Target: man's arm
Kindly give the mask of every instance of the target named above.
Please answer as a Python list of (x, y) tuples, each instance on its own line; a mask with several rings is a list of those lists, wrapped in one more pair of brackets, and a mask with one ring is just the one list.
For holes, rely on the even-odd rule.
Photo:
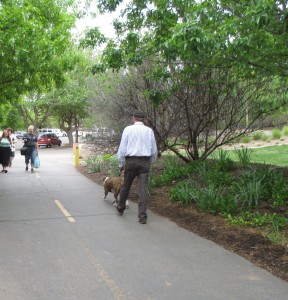
[(117, 153), (117, 156), (119, 168), (123, 168), (125, 162), (125, 158), (127, 142), (128, 138), (126, 132), (126, 130), (124, 129), (121, 140)]
[(156, 141), (154, 134), (155, 133), (151, 130), (152, 131), (151, 140), (151, 147), (152, 145), (151, 153), (152, 151), (151, 160), (152, 162), (156, 160), (158, 156), (158, 151)]

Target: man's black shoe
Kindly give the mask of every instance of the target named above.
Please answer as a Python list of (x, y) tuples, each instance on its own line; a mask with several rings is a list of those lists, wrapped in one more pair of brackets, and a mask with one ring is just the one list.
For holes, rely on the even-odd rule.
[(147, 223), (146, 219), (139, 219), (140, 224), (146, 224)]

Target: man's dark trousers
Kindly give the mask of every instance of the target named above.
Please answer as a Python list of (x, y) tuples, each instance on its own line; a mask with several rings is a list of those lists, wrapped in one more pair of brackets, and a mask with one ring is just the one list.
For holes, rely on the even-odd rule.
[(144, 157), (132, 156), (130, 157), (126, 157), (126, 160), (124, 174), (124, 183), (121, 189), (118, 207), (124, 211), (126, 207), (125, 204), (128, 197), (131, 186), (135, 177), (137, 177), (138, 186), (139, 190), (138, 215), (139, 220), (147, 220), (147, 212), (148, 192), (147, 188), (148, 180), (150, 165), (150, 157)]

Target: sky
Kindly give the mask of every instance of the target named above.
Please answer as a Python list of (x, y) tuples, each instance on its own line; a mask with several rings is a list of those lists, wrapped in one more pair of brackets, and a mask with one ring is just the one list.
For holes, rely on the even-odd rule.
[[(105, 14), (107, 15), (98, 16), (95, 18), (88, 17), (84, 19), (78, 20), (77, 19), (76, 26), (76, 32), (82, 33), (84, 30), (88, 28), (99, 27), (101, 32), (106, 36), (107, 36), (111, 38), (115, 36), (113, 27), (112, 23), (114, 18), (111, 14)], [(113, 16), (116, 17), (116, 15)]]
[[(80, 33), (84, 31), (84, 30), (88, 28), (92, 28), (96, 26), (99, 27), (101, 32), (106, 36), (110, 38), (112, 38), (115, 36), (113, 26), (112, 24), (114, 19), (118, 16), (119, 16), (119, 12), (122, 6), (123, 7), (127, 1), (125, 0), (123, 2), (123, 3), (117, 11), (112, 13), (107, 13), (103, 15), (99, 15), (95, 18), (90, 17), (92, 16), (88, 16), (82, 19), (76, 21), (76, 30), (72, 32), (78, 33), (76, 32)], [(90, 10), (94, 12), (96, 12), (97, 11), (95, 7)]]

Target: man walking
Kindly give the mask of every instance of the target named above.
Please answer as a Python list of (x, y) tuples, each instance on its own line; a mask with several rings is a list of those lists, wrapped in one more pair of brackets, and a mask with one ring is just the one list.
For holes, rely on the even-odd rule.
[(119, 202), (116, 208), (121, 216), (126, 208), (125, 204), (128, 197), (131, 186), (135, 177), (137, 177), (137, 179), (139, 190), (138, 215), (138, 219), (141, 224), (146, 224), (147, 218), (147, 210), (148, 192), (147, 188), (149, 171), (151, 162), (156, 160), (157, 156), (157, 146), (153, 130), (147, 126), (144, 125), (144, 121), (145, 115), (141, 112), (135, 112), (132, 119), (133, 125), (128, 126), (124, 129), (117, 155), (120, 170), (122, 170), (125, 163), (124, 176), (124, 182), (120, 194)]

